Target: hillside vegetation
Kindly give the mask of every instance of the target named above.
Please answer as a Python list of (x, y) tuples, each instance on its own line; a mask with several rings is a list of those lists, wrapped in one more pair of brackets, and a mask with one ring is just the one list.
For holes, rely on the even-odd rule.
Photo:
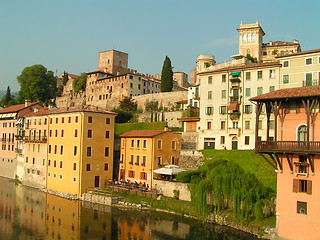
[(166, 122), (139, 122), (135, 123), (131, 123), (115, 124), (115, 137), (119, 139), (119, 135), (132, 130), (163, 130), (164, 128), (168, 123)]

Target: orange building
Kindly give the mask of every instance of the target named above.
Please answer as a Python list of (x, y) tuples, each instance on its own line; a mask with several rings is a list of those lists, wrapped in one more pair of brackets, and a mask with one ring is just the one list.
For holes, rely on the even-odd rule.
[(179, 153), (181, 148), (182, 142), (181, 134), (163, 130), (133, 130), (121, 135), (120, 169), (119, 176), (120, 180), (127, 180), (145, 183), (152, 187), (153, 171), (167, 164), (178, 164)]
[[(275, 168), (277, 172), (277, 236), (287, 239), (304, 240), (319, 239), (320, 233), (320, 189), (318, 185), (320, 181), (320, 175), (316, 173), (320, 168), (320, 133), (319, 129), (320, 123), (319, 112), (320, 86), (299, 88), (285, 89), (270, 92), (250, 99), (257, 102), (256, 121), (256, 142), (255, 151), (259, 154)], [(269, 139), (269, 141), (261, 141), (261, 137), (259, 134), (260, 122), (262, 118), (267, 118), (267, 130), (265, 139)], [(269, 138), (269, 131), (274, 131), (274, 138)], [(273, 129), (270, 128), (270, 123), (273, 119), (275, 124)]]

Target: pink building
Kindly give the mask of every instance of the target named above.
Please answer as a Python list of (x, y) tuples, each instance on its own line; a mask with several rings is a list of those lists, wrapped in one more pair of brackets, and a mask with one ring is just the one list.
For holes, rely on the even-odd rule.
[[(320, 118), (317, 116), (319, 112), (320, 86), (286, 89), (270, 92), (250, 99), (257, 103), (256, 120), (256, 144), (255, 151), (259, 154), (275, 168), (277, 172), (277, 235), (282, 238), (298, 240), (313, 239), (319, 239), (320, 233), (320, 186), (320, 176), (319, 172), (320, 166)], [(263, 118), (267, 119), (267, 131), (265, 138), (269, 141), (260, 141), (261, 137), (258, 132)], [(269, 137), (270, 131), (274, 131), (274, 138)]]

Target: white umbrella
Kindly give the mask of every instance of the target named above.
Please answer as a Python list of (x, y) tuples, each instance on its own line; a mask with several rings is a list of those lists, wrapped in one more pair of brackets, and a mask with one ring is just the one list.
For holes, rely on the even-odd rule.
[(176, 175), (181, 172), (186, 170), (184, 170), (175, 165), (167, 165), (162, 168), (161, 168), (154, 170), (154, 173), (158, 174), (169, 175)]

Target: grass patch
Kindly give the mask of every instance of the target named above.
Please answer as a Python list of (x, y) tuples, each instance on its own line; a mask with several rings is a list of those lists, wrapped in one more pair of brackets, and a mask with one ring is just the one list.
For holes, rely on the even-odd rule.
[(274, 169), (263, 159), (257, 154), (255, 154), (253, 150), (210, 150), (202, 150), (204, 157), (207, 161), (214, 160), (218, 160), (223, 159), (237, 163), (244, 171), (254, 174), (263, 185), (270, 188), (276, 192), (276, 173)]
[(115, 137), (119, 139), (119, 135), (132, 130), (163, 130), (164, 128), (168, 123), (166, 122), (139, 122), (135, 123), (131, 123), (115, 124)]

